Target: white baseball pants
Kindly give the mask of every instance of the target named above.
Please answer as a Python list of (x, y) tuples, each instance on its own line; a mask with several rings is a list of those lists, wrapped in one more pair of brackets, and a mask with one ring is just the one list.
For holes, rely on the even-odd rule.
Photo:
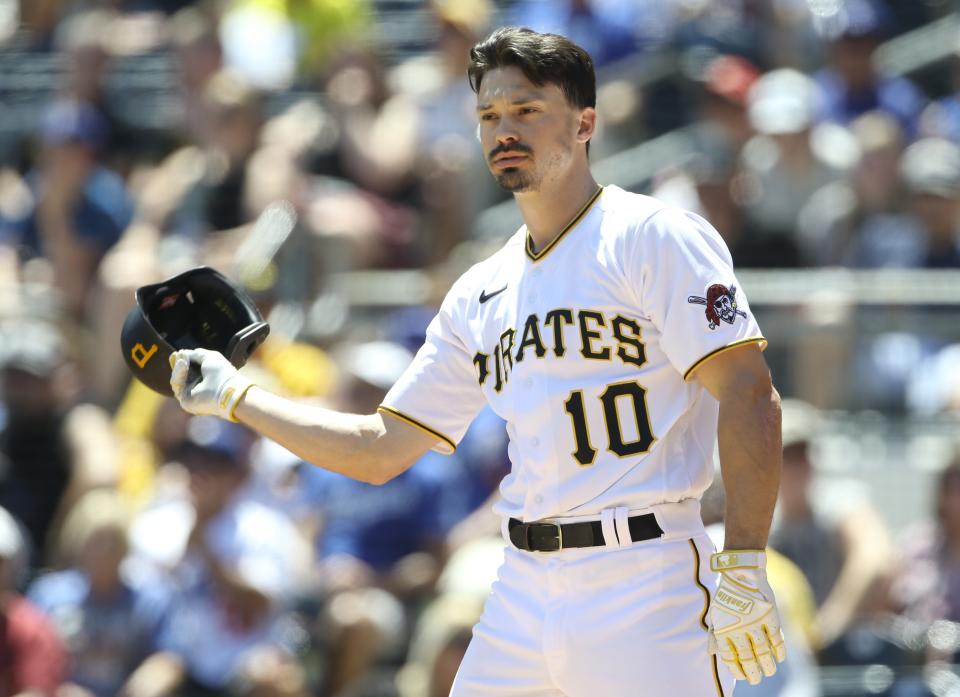
[[(546, 553), (521, 551), (507, 543), (506, 556), (452, 687), (451, 697), (732, 697), (734, 684), (733, 676), (708, 651), (707, 606), (717, 578), (709, 567), (709, 555), (715, 548), (703, 530), (696, 501), (653, 509), (665, 533), (662, 539)], [(604, 511), (605, 540), (617, 539), (609, 525), (622, 529), (628, 514), (646, 513), (617, 508), (614, 523)], [(575, 519), (554, 519), (562, 523)]]

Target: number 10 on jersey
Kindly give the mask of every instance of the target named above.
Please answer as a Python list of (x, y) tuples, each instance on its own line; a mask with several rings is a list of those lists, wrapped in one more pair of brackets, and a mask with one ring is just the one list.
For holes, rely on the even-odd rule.
[[(608, 441), (607, 449), (619, 457), (623, 457), (646, 453), (654, 441), (645, 400), (646, 390), (635, 381), (609, 384), (599, 398), (602, 406)], [(564, 404), (565, 410), (571, 418), (576, 446), (573, 456), (581, 466), (592, 466), (598, 452), (593, 446), (587, 421), (582, 390), (574, 390)], [(631, 404), (636, 423), (638, 438), (625, 442), (621, 422), (621, 410), (629, 410)]]

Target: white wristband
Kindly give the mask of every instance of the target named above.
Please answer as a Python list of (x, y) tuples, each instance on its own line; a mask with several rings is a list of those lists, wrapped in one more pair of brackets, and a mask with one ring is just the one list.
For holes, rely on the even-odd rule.
[(221, 417), (230, 421), (237, 422), (234, 411), (238, 403), (254, 383), (240, 373), (235, 372), (221, 385), (217, 393), (216, 400), (218, 412)]
[(747, 568), (764, 570), (766, 566), (766, 556), (765, 551), (759, 550), (725, 550), (711, 555), (710, 562), (711, 570), (717, 572), (731, 571), (737, 569)]

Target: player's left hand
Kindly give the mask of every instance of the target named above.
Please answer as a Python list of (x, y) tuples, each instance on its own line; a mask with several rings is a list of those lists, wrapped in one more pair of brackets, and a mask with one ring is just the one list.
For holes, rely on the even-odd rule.
[(725, 550), (711, 555), (711, 569), (720, 574), (720, 582), (710, 604), (712, 626), (711, 649), (717, 652), (737, 680), (746, 680), (755, 686), (765, 677), (773, 676), (777, 669), (777, 663), (785, 660), (786, 653), (780, 620), (773, 592), (766, 578), (766, 554), (762, 551)]

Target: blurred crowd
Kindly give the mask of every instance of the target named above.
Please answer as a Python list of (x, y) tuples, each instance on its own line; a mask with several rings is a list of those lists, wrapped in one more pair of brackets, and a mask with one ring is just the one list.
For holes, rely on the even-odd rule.
[[(370, 412), (409, 362), (441, 297), (457, 274), (514, 229), (482, 230), (480, 215), (506, 199), (489, 176), (475, 137), (474, 99), (465, 79), (469, 48), (493, 26), (508, 23), (567, 34), (590, 51), (598, 68), (600, 129), (590, 154), (598, 165), (666, 134), (684, 133), (693, 146), (619, 184), (704, 214), (723, 235), (740, 269), (853, 268), (956, 269), (960, 260), (960, 33), (912, 75), (878, 59), (879, 47), (954, 16), (944, 0), (0, 0), (0, 696), (117, 697), (301, 697), (441, 697), (446, 694), (503, 552), (498, 523), (488, 509), (509, 466), (503, 421), (485, 411), (452, 457), (429, 454), (394, 481), (378, 488), (323, 472), (235, 424), (185, 415), (176, 405), (130, 380), (118, 351), (118, 336), (137, 287), (205, 263), (242, 282), (270, 321), (273, 333), (246, 369), (277, 392), (346, 411)], [(959, 683), (937, 667), (960, 661), (960, 457), (941, 472), (922, 525), (890, 531), (862, 483), (818, 476), (816, 442), (839, 385), (857, 381), (860, 406), (921, 415), (960, 409), (957, 337), (874, 333), (853, 347), (831, 342), (851, 330), (841, 315), (830, 336), (810, 334), (805, 381), (771, 361), (785, 395), (801, 394), (817, 405), (788, 399), (785, 410), (783, 486), (771, 543), (771, 579), (785, 613), (792, 658), (778, 678), (752, 691), (795, 696), (822, 694), (816, 666), (887, 667), (830, 694), (945, 695)], [(417, 271), (399, 283), (422, 285), (419, 304), (363, 306), (344, 291), (344, 271)], [(282, 198), (298, 212), (296, 228), (281, 238), (255, 221), (268, 204)], [(704, 517), (722, 541), (722, 487), (717, 483), (704, 501)]]

